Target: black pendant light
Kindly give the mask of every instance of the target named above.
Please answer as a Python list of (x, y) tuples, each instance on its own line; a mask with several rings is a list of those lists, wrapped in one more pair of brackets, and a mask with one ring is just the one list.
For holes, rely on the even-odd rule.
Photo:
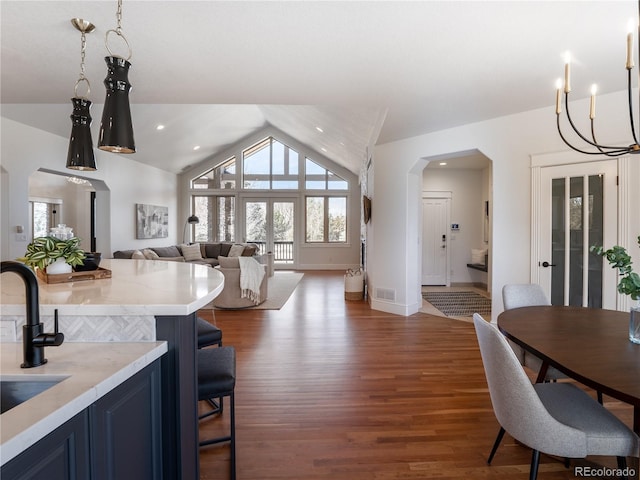
[[(72, 128), (70, 137), (66, 167), (70, 169), (78, 170), (93, 171), (97, 169), (96, 165), (90, 128), (92, 119), (90, 115), (90, 110), (91, 102), (87, 98), (90, 92), (90, 84), (88, 80), (85, 76), (85, 69), (86, 33), (89, 33), (95, 29), (94, 25), (82, 19), (75, 18), (70, 21), (81, 33), (81, 72), (74, 89), (75, 96), (71, 99), (73, 106), (73, 111), (70, 117), (72, 121)], [(78, 86), (85, 81), (87, 88), (87, 93), (85, 97), (78, 94)]]
[[(128, 73), (131, 65), (128, 61), (131, 57), (131, 49), (128, 42), (124, 36), (121, 29), (122, 11), (122, 0), (118, 0), (117, 19), (117, 29), (106, 31), (105, 40), (105, 45), (110, 55), (104, 58), (108, 68), (104, 82), (106, 89), (106, 96), (99, 133), (98, 148), (107, 151), (115, 153), (135, 153), (136, 150), (130, 109), (129, 96), (131, 85), (128, 80)], [(116, 33), (125, 43), (128, 50), (128, 58), (123, 58), (113, 54), (108, 44), (108, 37), (110, 33)]]

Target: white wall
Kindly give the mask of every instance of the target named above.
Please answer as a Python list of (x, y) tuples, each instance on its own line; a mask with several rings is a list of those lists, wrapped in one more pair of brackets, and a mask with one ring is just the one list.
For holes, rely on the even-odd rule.
[[(98, 249), (105, 258), (111, 257), (113, 250), (176, 244), (177, 232), (177, 180), (176, 175), (136, 162), (132, 158), (96, 150), (95, 154), (98, 167), (97, 172), (82, 172), (82, 177), (101, 180), (108, 186), (109, 192), (99, 192), (99, 197), (109, 202), (109, 208), (100, 208), (98, 231)], [(16, 225), (29, 225), (28, 202), (28, 182), (30, 174), (42, 168), (67, 175), (74, 172), (65, 168), (68, 145), (68, 140), (0, 116), (1, 140), (2, 188), (0, 195), (2, 206), (0, 248), (2, 260), (14, 259), (24, 254), (28, 242), (19, 240), (16, 236)], [(150, 240), (135, 240), (135, 206), (137, 202), (169, 207), (169, 238)]]
[[(462, 151), (476, 149), (493, 161), (493, 198), (490, 209), (492, 224), (492, 275), (490, 279), (492, 292), (500, 292), (504, 283), (527, 283), (530, 277), (530, 214), (531, 208), (530, 175), (530, 154), (567, 150), (556, 132), (554, 108), (549, 107), (432, 133), (377, 146), (374, 152), (375, 172), (372, 205), (375, 227), (369, 230), (368, 265), (376, 264), (369, 271), (369, 291), (373, 308), (389, 312), (407, 315), (417, 312), (421, 304), (419, 282), (421, 255), (420, 238), (415, 226), (420, 224), (415, 205), (420, 201), (421, 181), (416, 183), (415, 178), (421, 175), (427, 158)], [(602, 120), (599, 136), (605, 142), (622, 143), (628, 131), (625, 91), (599, 97), (599, 116)], [(376, 288), (393, 288), (396, 292), (395, 302), (375, 297)], [(492, 299), (492, 315), (494, 319), (503, 309), (501, 296), (493, 294)], [(588, 111), (587, 100), (575, 102), (574, 111)], [(580, 161), (587, 161), (586, 156), (580, 156)]]

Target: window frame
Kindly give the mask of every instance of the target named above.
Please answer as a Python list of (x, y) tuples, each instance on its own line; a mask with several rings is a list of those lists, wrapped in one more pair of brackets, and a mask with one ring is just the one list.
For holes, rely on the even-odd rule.
[[(342, 247), (351, 245), (351, 203), (353, 195), (358, 193), (353, 191), (354, 180), (347, 176), (328, 159), (301, 144), (291, 148), (289, 141), (282, 141), (277, 136), (267, 135), (249, 145), (238, 143), (229, 151), (224, 160), (219, 161), (213, 167), (189, 179), (189, 202), (191, 212), (195, 213), (195, 199), (199, 197), (235, 197), (234, 217), (233, 221), (234, 241), (240, 241), (244, 236), (245, 225), (238, 209), (247, 195), (269, 197), (276, 195), (295, 196), (304, 206), (296, 216), (297, 244), (303, 247)], [(268, 188), (249, 188), (245, 186), (245, 163), (246, 157), (268, 147), (269, 174), (261, 174), (264, 178), (256, 180), (266, 181)], [(307, 197), (323, 197), (323, 214), (324, 232), (322, 241), (307, 241)], [(330, 241), (329, 214), (329, 200), (333, 197), (341, 197), (345, 203), (344, 221), (344, 240)], [(209, 174), (217, 169), (224, 169), (229, 162), (234, 162), (235, 174), (229, 174), (229, 179), (234, 181), (234, 188), (218, 188), (211, 182), (203, 188), (193, 183), (200, 178)], [(276, 142), (284, 149), (283, 158), (285, 172), (295, 171), (297, 173), (274, 174), (273, 151)], [(307, 161), (321, 169), (322, 173), (311, 174), (316, 178), (309, 178), (318, 182), (318, 188), (307, 188)], [(219, 241), (218, 205), (216, 201), (214, 216), (215, 224), (210, 227), (208, 233), (213, 235), (208, 241)], [(281, 180), (295, 180), (297, 188), (274, 188), (274, 184)], [(344, 188), (333, 189), (329, 186), (336, 181), (343, 182)], [(196, 229), (194, 225), (190, 231), (195, 242)], [(294, 166), (290, 163), (292, 151), (295, 155)], [(222, 178), (218, 186), (224, 187)], [(312, 160), (314, 155), (321, 161)]]
[[(323, 191), (323, 193), (305, 193), (304, 198), (304, 244), (309, 245), (349, 245), (349, 217), (348, 213), (349, 209), (349, 195), (329, 194)], [(308, 240), (308, 236), (307, 232), (308, 226), (308, 218), (307, 209), (308, 205), (307, 200), (310, 198), (323, 198), (323, 240), (313, 241)], [(330, 240), (330, 227), (329, 204), (329, 199), (336, 198), (344, 199), (345, 211), (344, 240), (334, 241)]]
[[(272, 136), (269, 136), (253, 145), (242, 150), (242, 158), (241, 191), (300, 191), (300, 160), (301, 156), (300, 152), (287, 144)], [(246, 174), (247, 159), (256, 154), (262, 150), (268, 148), (268, 169), (269, 173)], [(274, 173), (274, 144), (277, 143), (283, 146), (283, 168), (285, 173), (278, 174)], [(284, 188), (274, 188), (275, 182), (294, 182), (296, 187)], [(247, 186), (247, 182), (263, 182), (267, 184), (267, 188), (254, 188)], [(297, 159), (291, 162), (291, 154), (292, 150), (297, 155)], [(292, 170), (291, 166), (295, 163), (295, 173), (290, 173)], [(246, 179), (250, 176), (250, 180)]]

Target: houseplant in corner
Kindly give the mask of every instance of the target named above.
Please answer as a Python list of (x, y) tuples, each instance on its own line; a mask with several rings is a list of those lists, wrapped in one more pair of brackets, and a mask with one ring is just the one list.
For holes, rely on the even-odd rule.
[[(629, 295), (632, 300), (640, 301), (640, 276), (633, 271), (631, 258), (624, 247), (616, 246), (606, 250), (601, 246), (592, 246), (591, 251), (600, 256), (604, 256), (613, 268), (617, 268), (621, 276), (617, 289), (620, 294)], [(629, 335), (629, 339), (635, 343), (640, 344), (640, 303), (631, 308), (630, 314)], [(640, 246), (640, 236), (638, 236), (638, 243)]]
[(24, 257), (18, 259), (33, 268), (37, 267), (43, 271), (47, 271), (48, 274), (67, 273), (71, 271), (72, 267), (83, 264), (85, 257), (85, 252), (79, 247), (80, 239), (75, 237), (66, 240), (62, 240), (52, 236), (36, 237), (28, 246)]

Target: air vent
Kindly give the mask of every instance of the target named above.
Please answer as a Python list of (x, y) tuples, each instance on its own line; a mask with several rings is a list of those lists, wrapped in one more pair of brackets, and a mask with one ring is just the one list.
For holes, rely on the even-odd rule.
[(396, 294), (395, 290), (391, 289), (381, 288), (376, 288), (376, 298), (382, 300), (395, 301)]

